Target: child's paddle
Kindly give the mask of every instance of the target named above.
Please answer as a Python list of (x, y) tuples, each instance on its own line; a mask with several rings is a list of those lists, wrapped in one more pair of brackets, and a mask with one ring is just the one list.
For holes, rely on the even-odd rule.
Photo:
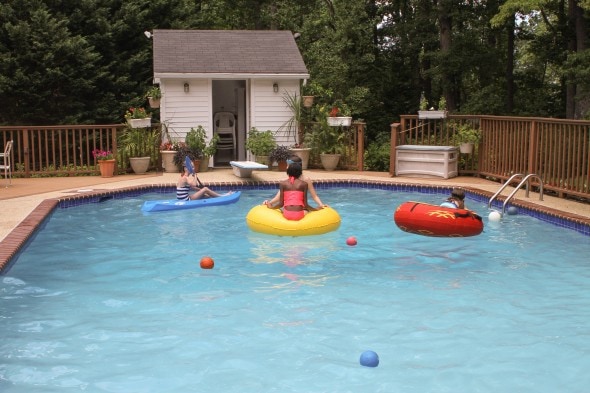
[(185, 156), (185, 165), (189, 172), (189, 174), (194, 175), (200, 187), (203, 187), (203, 185), (196, 174), (195, 171), (192, 161), (189, 156)]

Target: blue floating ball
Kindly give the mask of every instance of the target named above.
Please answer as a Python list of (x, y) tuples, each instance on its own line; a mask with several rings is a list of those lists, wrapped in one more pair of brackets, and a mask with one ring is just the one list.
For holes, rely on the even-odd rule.
[(379, 359), (378, 355), (374, 351), (368, 350), (362, 353), (360, 357), (360, 363), (362, 366), (371, 367), (377, 367), (379, 363)]
[(511, 207), (508, 207), (507, 211), (508, 215), (514, 215), (518, 214), (518, 210), (517, 207), (513, 206), (509, 206)]

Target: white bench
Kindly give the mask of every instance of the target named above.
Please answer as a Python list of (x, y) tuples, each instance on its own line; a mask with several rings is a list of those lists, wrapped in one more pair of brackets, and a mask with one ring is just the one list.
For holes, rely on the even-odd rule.
[(446, 179), (458, 176), (458, 159), (459, 155), (458, 148), (453, 146), (406, 145), (401, 145), (396, 148), (396, 176), (410, 176), (415, 175), (418, 177), (440, 177)]
[(251, 177), (253, 170), (257, 169), (259, 170), (264, 169), (268, 169), (268, 166), (266, 165), (251, 161), (230, 161), (230, 165), (232, 166), (233, 172), (237, 177), (246, 178)]

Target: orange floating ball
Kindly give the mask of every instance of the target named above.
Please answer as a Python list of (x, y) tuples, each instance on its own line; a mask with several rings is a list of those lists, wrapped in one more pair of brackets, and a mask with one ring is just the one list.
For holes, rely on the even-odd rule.
[(208, 256), (204, 256), (206, 257), (201, 258), (200, 263), (200, 267), (204, 269), (212, 269), (214, 266), (214, 262), (212, 258)]
[(352, 246), (356, 246), (357, 244), (357, 239), (353, 236), (351, 236), (347, 238), (346, 243), (347, 245)]

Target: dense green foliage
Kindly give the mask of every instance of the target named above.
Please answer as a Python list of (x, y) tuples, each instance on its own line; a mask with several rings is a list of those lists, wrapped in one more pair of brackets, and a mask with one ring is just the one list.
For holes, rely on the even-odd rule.
[(382, 1), (372, 0), (313, 0), (303, 1), (269, 0), (107, 0), (99, 2), (88, 0), (4, 0), (0, 6), (0, 125), (38, 124), (105, 123), (121, 122), (126, 109), (131, 106), (145, 106), (145, 92), (152, 84), (152, 43), (142, 32), (157, 29), (285, 29), (300, 33), (298, 43), (316, 89), (316, 103), (326, 106), (339, 99), (347, 103), (354, 117), (365, 119), (370, 142), (389, 130), (389, 124), (398, 119), (400, 114), (417, 112), (421, 93), (433, 107), (444, 96), (450, 112), (582, 118), (589, 115), (590, 53), (587, 49), (590, 1), (538, 0), (493, 0), (485, 1), (431, 0)]

